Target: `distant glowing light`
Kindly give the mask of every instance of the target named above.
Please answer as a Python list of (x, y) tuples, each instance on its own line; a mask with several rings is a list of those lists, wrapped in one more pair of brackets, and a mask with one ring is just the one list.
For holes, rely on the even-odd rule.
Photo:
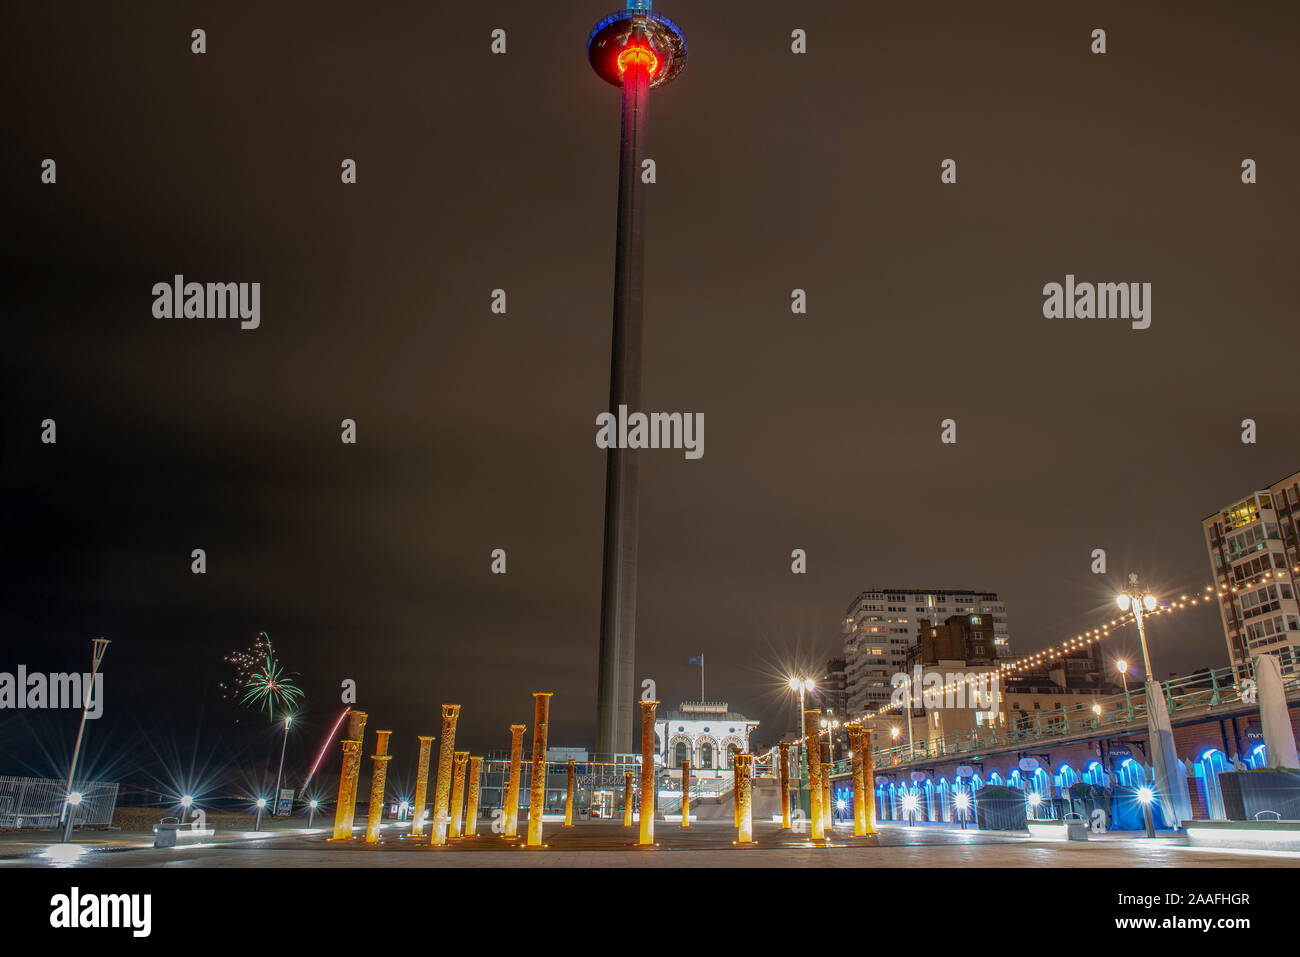
[(632, 65), (640, 65), (644, 67), (648, 76), (654, 76), (658, 69), (659, 61), (657, 56), (649, 47), (638, 45), (629, 45), (618, 54), (617, 63), (620, 75), (625, 74)]
[(82, 802), (83, 794), (80, 792), (73, 791), (68, 794), (67, 801), (70, 805), (77, 806)]
[(1041, 804), (1042, 796), (1037, 793), (1031, 793), (1028, 798), (1029, 804), (1033, 807), (1037, 807)]
[(836, 806), (838, 810), (842, 811), (847, 808), (847, 802), (842, 798), (836, 800)]
[(963, 793), (961, 793), (956, 795), (955, 802), (958, 809), (964, 810), (968, 808), (970, 804), (970, 800), (969, 796)]
[(1149, 804), (1153, 802), (1155, 798), (1155, 794), (1152, 788), (1148, 786), (1143, 786), (1138, 788), (1137, 793), (1137, 797), (1140, 802), (1144, 804)]
[(189, 809), (192, 805), (194, 800), (192, 796), (188, 795), (184, 795), (181, 799), (180, 803), (183, 807)]
[(256, 806), (260, 809), (266, 808), (267, 803), (267, 799), (264, 797), (260, 797), (257, 799)]
[(909, 813), (917, 811), (918, 806), (918, 801), (915, 795), (906, 795), (902, 802), (904, 811)]
[(1116, 597), (1116, 599), (1118, 606), (1122, 611), (1126, 611), (1129, 609), (1131, 602), (1130, 596), (1126, 594), (1121, 594)]

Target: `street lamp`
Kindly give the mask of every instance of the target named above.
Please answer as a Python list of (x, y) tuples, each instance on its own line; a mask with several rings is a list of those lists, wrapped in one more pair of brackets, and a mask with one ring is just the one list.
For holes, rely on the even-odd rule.
[(110, 641), (101, 637), (92, 640), (92, 671), (89, 677), (90, 685), (82, 688), (83, 709), (66, 788), (66, 822), (61, 842), (66, 843), (70, 838), (73, 825), (74, 809), (81, 801), (81, 793), (72, 791), (73, 783), (79, 756), (79, 752), (83, 737), (90, 696), (95, 685), (95, 680), (99, 667)]
[(832, 719), (833, 720), (821, 719), (821, 726), (828, 735), (828, 751), (830, 763), (834, 764), (833, 739), (833, 732), (840, 727), (840, 721)]
[(267, 804), (267, 801), (265, 797), (259, 797), (256, 802), (257, 812), (255, 831), (261, 831), (262, 816), (263, 812)]
[(815, 681), (810, 678), (791, 676), (788, 680), (788, 685), (791, 690), (797, 692), (799, 696), (799, 710), (796, 728), (799, 735), (800, 747), (800, 780), (799, 784), (801, 809), (808, 810), (803, 808), (804, 800), (804, 792), (809, 788), (807, 741), (804, 729), (805, 695), (815, 689)]
[(969, 795), (959, 790), (955, 797), (955, 803), (958, 810), (962, 830), (966, 829), (967, 814), (970, 804), (970, 799)]
[(282, 778), (288, 732), (293, 719), (293, 715), (286, 715), (284, 719), (284, 733), (282, 741), (282, 748), (276, 785), (273, 795), (272, 816), (274, 817), (278, 809), (279, 802), (280, 786)]
[(1140, 588), (1137, 574), (1132, 572), (1129, 576), (1129, 589), (1116, 596), (1116, 601), (1121, 611), (1132, 611), (1139, 635), (1144, 661), (1146, 682), (1153, 682), (1153, 677), (1145, 635), (1144, 624), (1144, 613), (1155, 611), (1158, 602), (1153, 595)]
[(1126, 695), (1128, 691), (1127, 686), (1127, 681), (1128, 661), (1121, 659), (1116, 662), (1116, 666), (1122, 677), (1124, 691)]
[(1155, 836), (1151, 807), (1155, 797), (1155, 793), (1151, 787), (1145, 785), (1138, 788), (1137, 793), (1137, 797), (1143, 808), (1144, 823), (1146, 830), (1146, 836), (1153, 839)]
[(915, 826), (915, 818), (918, 807), (918, 799), (914, 793), (906, 793), (902, 803), (904, 812), (908, 815), (909, 822), (909, 826)]
[[(1145, 669), (1148, 735), (1155, 772), (1155, 783), (1162, 808), (1176, 829), (1179, 821), (1189, 818), (1191, 813), (1184, 769), (1177, 755), (1162, 686), (1154, 680), (1145, 633), (1144, 614), (1155, 611), (1157, 604), (1155, 596), (1141, 588), (1136, 574), (1129, 574), (1127, 591), (1115, 596), (1121, 610), (1131, 610), (1138, 629)], [(1149, 815), (1150, 800), (1157, 800), (1157, 791), (1147, 788), (1149, 800), (1144, 803)], [(1148, 836), (1155, 836), (1148, 817)]]
[(314, 817), (319, 805), (319, 801), (316, 799), (311, 799), (309, 803), (309, 829), (314, 828)]

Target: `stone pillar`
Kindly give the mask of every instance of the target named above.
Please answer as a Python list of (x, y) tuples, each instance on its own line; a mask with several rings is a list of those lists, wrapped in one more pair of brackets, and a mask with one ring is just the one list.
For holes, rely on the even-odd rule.
[(786, 830), (791, 829), (789, 782), (789, 742), (780, 742), (778, 746), (780, 763), (779, 772), (781, 795), (782, 827)]
[(832, 791), (830, 778), (833, 765), (830, 759), (830, 747), (828, 742), (827, 749), (823, 757), (821, 778), (822, 784), (822, 799), (823, 823), (825, 830), (833, 834), (833, 814)]
[(575, 759), (569, 759), (567, 769), (567, 785), (564, 827), (573, 827), (574, 784), (575, 786)]
[(518, 819), (520, 796), (522, 741), (526, 726), (521, 724), (509, 726), (512, 738), (509, 776), (506, 783), (505, 808), (506, 838), (516, 838), (518, 834)]
[(740, 795), (740, 787), (741, 769), (738, 761), (739, 753), (733, 745), (730, 749), (730, 756), (733, 772), (733, 826), (739, 829), (741, 816)]
[(874, 763), (872, 751), (872, 731), (868, 728), (862, 727), (859, 732), (859, 743), (863, 758), (863, 777), (865, 833), (871, 835), (877, 833), (874, 826), (875, 814)]
[(376, 753), (372, 758), (374, 765), (372, 776), (366, 835), (366, 843), (378, 843), (380, 838), (384, 805), (387, 763), (392, 759), (388, 752), (388, 741), (391, 731), (377, 731)]
[(681, 804), (682, 815), (681, 826), (684, 828), (690, 828), (689, 816), (690, 810), (690, 759), (684, 759), (681, 766), (682, 778), (682, 806)]
[(633, 822), (632, 819), (632, 798), (633, 772), (626, 771), (625, 776), (624, 811), (624, 827), (631, 827)]
[(442, 730), (441, 734), (434, 814), (430, 842), (432, 846), (446, 845), (448, 838), (449, 812), (449, 802), (453, 771), (455, 734), (460, 705), (443, 704), (442, 709)]
[(449, 839), (459, 838), (463, 832), (461, 823), (464, 806), (465, 780), (466, 765), (469, 757), (468, 752), (458, 751), (454, 753), (454, 765), (450, 811), (450, 817), (448, 835)]
[(649, 847), (654, 845), (654, 821), (656, 790), (656, 778), (654, 758), (655, 730), (655, 713), (659, 701), (639, 701), (641, 709), (641, 730), (642, 734), (641, 763), (640, 839), (637, 846)]
[(822, 786), (821, 782), (822, 770), (820, 756), (820, 710), (813, 709), (804, 711), (804, 729), (810, 784), (809, 788), (811, 807), (810, 819), (813, 840), (824, 840), (824, 821), (822, 805)]
[(530, 804), (526, 845), (534, 847), (542, 847), (542, 818), (545, 803), (546, 761), (548, 730), (549, 705), (552, 693), (534, 693), (535, 701), (535, 715), (532, 759)]
[(751, 775), (752, 755), (736, 753), (733, 758), (736, 769), (737, 804), (739, 809), (737, 830), (738, 836), (735, 844), (740, 845), (753, 844), (752, 798)]
[(364, 730), (367, 716), (365, 712), (349, 711), (342, 744), (343, 752), (343, 764), (341, 769), (339, 794), (336, 806), (336, 818), (332, 840), (351, 840), (354, 820), (357, 788)]
[(468, 794), (464, 835), (469, 836), (475, 836), (476, 834), (480, 788), (481, 767), (482, 757), (472, 756), (469, 758), (468, 777)]
[(858, 837), (865, 836), (868, 832), (866, 826), (866, 805), (864, 791), (864, 770), (862, 754), (862, 727), (851, 723), (846, 726), (851, 754), (853, 791), (854, 821), (854, 835)]
[(434, 739), (432, 736), (419, 736), (420, 747), (417, 768), (417, 775), (411, 836), (416, 837), (422, 836), (422, 830), (427, 817), (427, 788), (430, 762), (431, 746)]

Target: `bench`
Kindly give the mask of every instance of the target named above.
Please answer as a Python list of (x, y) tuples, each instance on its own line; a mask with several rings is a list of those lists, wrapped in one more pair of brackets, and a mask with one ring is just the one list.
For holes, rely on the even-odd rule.
[(176, 847), (179, 840), (201, 840), (213, 837), (215, 833), (215, 828), (201, 828), (182, 822), (177, 817), (167, 817), (154, 826), (154, 848)]

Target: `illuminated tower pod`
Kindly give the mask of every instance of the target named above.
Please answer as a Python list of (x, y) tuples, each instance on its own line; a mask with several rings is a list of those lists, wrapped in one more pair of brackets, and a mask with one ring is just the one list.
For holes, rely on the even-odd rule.
[[(634, 412), (640, 408), (644, 254), (644, 189), (640, 168), (645, 155), (648, 91), (672, 80), (686, 64), (687, 46), (681, 28), (667, 18), (651, 11), (651, 0), (630, 0), (629, 8), (608, 15), (593, 28), (587, 43), (589, 61), (599, 77), (621, 88), (622, 113), (613, 313), (610, 412), (617, 414), (621, 405)], [(635, 719), (634, 668), (638, 535), (638, 471), (633, 451), (610, 447), (607, 458), (601, 625), (599, 646), (596, 751), (600, 756), (631, 752)]]

